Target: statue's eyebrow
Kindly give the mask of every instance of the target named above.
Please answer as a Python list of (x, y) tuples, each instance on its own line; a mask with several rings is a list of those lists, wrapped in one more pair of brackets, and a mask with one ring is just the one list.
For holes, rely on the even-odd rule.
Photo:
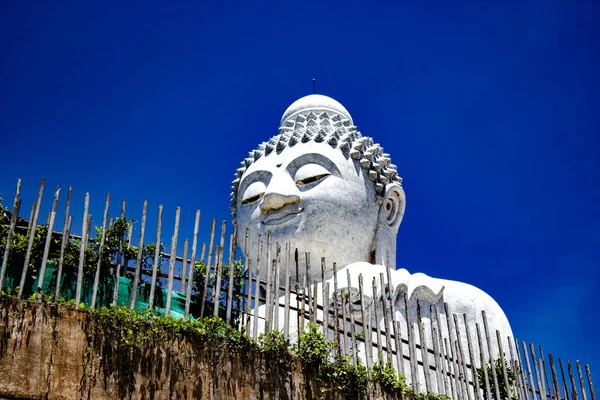
[(255, 182), (260, 181), (264, 182), (267, 186), (272, 176), (272, 173), (268, 171), (264, 170), (256, 170), (244, 177), (240, 184), (238, 191), (238, 197), (243, 196), (244, 193), (248, 186)]
[(321, 154), (315, 153), (308, 153), (300, 156), (295, 159), (289, 163), (286, 169), (292, 178), (298, 169), (303, 166), (309, 164), (316, 164), (320, 165), (326, 169), (332, 174), (336, 176), (341, 177), (341, 173), (334, 161), (325, 156)]

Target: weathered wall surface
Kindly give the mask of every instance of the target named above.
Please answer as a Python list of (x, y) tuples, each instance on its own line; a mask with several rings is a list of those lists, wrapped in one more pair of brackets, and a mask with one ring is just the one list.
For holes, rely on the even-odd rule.
[[(166, 337), (158, 343), (152, 342), (145, 346), (115, 346), (114, 342), (94, 333), (93, 322), (88, 313), (50, 304), (37, 304), (13, 300), (6, 298), (0, 299), (0, 399), (234, 399), (304, 399), (333, 398), (334, 392), (323, 393), (318, 380), (303, 372), (299, 365), (292, 365), (291, 372), (281, 372), (259, 354), (239, 355), (224, 350), (224, 346), (205, 346), (201, 343), (191, 343), (184, 338)], [(370, 398), (381, 397), (372, 391)], [(335, 398), (342, 399), (341, 393), (335, 393)]]

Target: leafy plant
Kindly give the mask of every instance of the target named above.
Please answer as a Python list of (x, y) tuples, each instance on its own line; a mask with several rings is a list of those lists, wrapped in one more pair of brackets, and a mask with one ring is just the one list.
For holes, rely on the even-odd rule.
[[(507, 388), (504, 379), (502, 364), (502, 360), (499, 358), (494, 360), (494, 364), (495, 372), (497, 377), (499, 394), (501, 399), (504, 400), (516, 399), (517, 395), (515, 386), (518, 373), (518, 367), (511, 368), (507, 360), (504, 361), (504, 368), (506, 369), (509, 387)], [(484, 388), (483, 392), (485, 400), (496, 400), (496, 386), (492, 377), (492, 366), (487, 362), (485, 366), (491, 393), (491, 399), (490, 399), (486, 390), (485, 391), (486, 386), (485, 377), (483, 368), (478, 368), (477, 371), (480, 387)]]

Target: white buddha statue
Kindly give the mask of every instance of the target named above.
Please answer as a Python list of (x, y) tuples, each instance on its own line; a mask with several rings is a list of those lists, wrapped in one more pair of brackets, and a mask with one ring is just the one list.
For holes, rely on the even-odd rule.
[[(320, 95), (309, 95), (294, 102), (283, 114), (278, 135), (263, 143), (242, 162), (233, 183), (232, 212), (240, 232), (238, 244), (251, 261), (259, 257), (258, 235), (265, 241), (270, 230), (273, 243), (289, 243), (303, 254), (309, 251), (312, 264), (310, 280), (321, 280), (320, 259), (325, 256), (327, 267), (324, 280), (332, 283), (333, 261), (338, 267), (338, 288), (347, 288), (347, 270), (351, 272), (353, 293), (358, 286), (358, 275), (363, 274), (365, 299), (381, 298), (380, 272), (386, 276), (390, 268), (396, 318), (406, 322), (404, 293), (407, 297), (409, 323), (417, 320), (417, 302), (420, 315), (426, 327), (431, 326), (429, 321), (437, 317), (429, 312), (437, 309), (437, 314), (445, 316), (444, 302), (451, 312), (460, 315), (459, 326), (464, 353), (467, 347), (463, 314), (476, 345), (476, 322), (483, 333), (482, 311), (486, 312), (492, 344), (492, 355), (497, 358), (498, 352), (495, 331), (500, 330), (504, 343), (504, 351), (508, 354), (508, 336), (513, 337), (506, 315), (491, 297), (479, 289), (465, 283), (433, 278), (421, 273), (411, 274), (405, 269), (396, 270), (396, 236), (404, 214), (406, 201), (401, 179), (397, 174), (397, 168), (380, 146), (358, 132), (348, 111), (334, 99)], [(372, 321), (385, 330), (381, 311)], [(378, 293), (372, 293), (371, 283), (374, 277), (378, 285)], [(444, 320), (442, 334), (448, 336), (448, 323)], [(264, 280), (266, 262), (262, 262), (260, 277)], [(401, 334), (404, 339), (408, 334), (405, 322)], [(428, 347), (432, 348), (431, 338), (426, 340)], [(243, 234), (247, 228), (248, 238)]]

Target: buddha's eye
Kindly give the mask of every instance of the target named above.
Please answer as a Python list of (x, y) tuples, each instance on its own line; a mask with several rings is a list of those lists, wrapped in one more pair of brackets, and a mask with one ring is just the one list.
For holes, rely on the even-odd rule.
[(320, 165), (316, 164), (306, 164), (298, 169), (295, 174), (294, 178), (297, 185), (307, 185), (318, 182), (324, 179), (331, 174), (327, 169)]
[(259, 200), (264, 194), (266, 190), (266, 185), (262, 182), (255, 182), (247, 187), (243, 195), (241, 203), (245, 205), (246, 204), (251, 204)]

